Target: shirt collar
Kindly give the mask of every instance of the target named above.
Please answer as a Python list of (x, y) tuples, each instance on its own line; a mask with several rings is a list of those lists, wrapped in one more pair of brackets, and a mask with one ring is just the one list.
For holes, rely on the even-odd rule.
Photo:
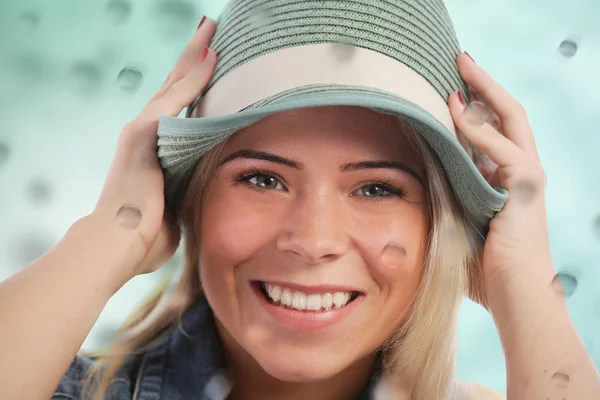
[[(201, 295), (184, 314), (177, 328), (170, 337), (164, 380), (164, 394), (182, 392), (182, 387), (185, 392), (185, 398), (196, 396), (207, 391), (214, 391), (215, 382), (219, 382), (224, 374), (221, 346), (215, 326), (213, 313), (205, 297)], [(206, 393), (203, 398), (226, 399), (228, 392), (219, 397)], [(167, 394), (166, 398), (170, 398)]]

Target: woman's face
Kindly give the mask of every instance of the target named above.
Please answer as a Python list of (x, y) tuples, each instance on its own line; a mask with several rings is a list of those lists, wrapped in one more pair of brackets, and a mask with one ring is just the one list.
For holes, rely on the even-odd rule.
[[(200, 272), (205, 294), (214, 312), (218, 328), (225, 343), (230, 343), (246, 356), (250, 355), (266, 372), (280, 380), (302, 382), (329, 378), (376, 351), (402, 324), (420, 281), (428, 232), (427, 207), (424, 169), (403, 139), (398, 138), (389, 117), (361, 107), (344, 106), (300, 109), (272, 115), (236, 133), (227, 145), (220, 165), (212, 176), (202, 201), (202, 212), (197, 227), (200, 231)], [(381, 161), (398, 164), (398, 168), (387, 167), (367, 168), (363, 166), (343, 167), (348, 164)], [(386, 253), (387, 263), (380, 257), (390, 242), (399, 247)], [(246, 181), (236, 178), (248, 174)]]

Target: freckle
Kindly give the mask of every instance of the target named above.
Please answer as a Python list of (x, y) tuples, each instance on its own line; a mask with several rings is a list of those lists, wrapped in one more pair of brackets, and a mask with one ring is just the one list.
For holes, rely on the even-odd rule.
[(127, 229), (134, 229), (138, 227), (141, 221), (141, 212), (138, 208), (133, 206), (126, 205), (121, 207), (117, 213), (116, 218), (119, 225)]
[(381, 257), (382, 262), (389, 266), (395, 267), (399, 265), (403, 261), (406, 256), (406, 250), (403, 246), (396, 244), (389, 243), (385, 247), (382, 252)]

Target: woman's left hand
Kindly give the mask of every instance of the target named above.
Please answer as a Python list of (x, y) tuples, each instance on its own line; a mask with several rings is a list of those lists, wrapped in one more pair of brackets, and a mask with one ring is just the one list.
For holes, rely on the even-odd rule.
[(527, 285), (533, 279), (541, 279), (555, 273), (552, 264), (547, 226), (545, 196), (546, 175), (539, 158), (533, 133), (528, 121), (524, 108), (466, 54), (462, 53), (456, 58), (461, 76), (471, 89), (484, 103), (476, 101), (465, 106), (458, 91), (449, 96), (450, 111), (456, 126), (473, 145), (488, 156), (497, 167), (489, 181), (492, 186), (505, 188), (509, 193), (509, 198), (504, 207), (490, 222), (490, 229), (484, 246), (482, 258), (485, 296), (498, 285)]

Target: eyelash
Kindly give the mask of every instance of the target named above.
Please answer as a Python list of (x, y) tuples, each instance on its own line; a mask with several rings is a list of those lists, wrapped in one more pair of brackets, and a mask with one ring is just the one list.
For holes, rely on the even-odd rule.
[[(261, 175), (270, 176), (280, 181), (281, 180), (278, 175), (268, 170), (263, 170), (255, 168), (233, 175), (232, 178), (236, 183), (241, 183), (251, 189), (263, 194), (268, 190), (259, 188), (259, 187), (249, 182), (249, 179)], [(393, 196), (405, 197), (406, 193), (403, 189), (399, 189), (395, 188), (390, 180), (383, 180), (382, 181), (368, 182), (357, 189), (359, 189), (365, 186), (376, 185), (382, 186), (386, 191), (391, 192)], [(379, 201), (384, 201), (387, 196), (383, 196), (379, 197), (364, 197), (370, 200)]]

